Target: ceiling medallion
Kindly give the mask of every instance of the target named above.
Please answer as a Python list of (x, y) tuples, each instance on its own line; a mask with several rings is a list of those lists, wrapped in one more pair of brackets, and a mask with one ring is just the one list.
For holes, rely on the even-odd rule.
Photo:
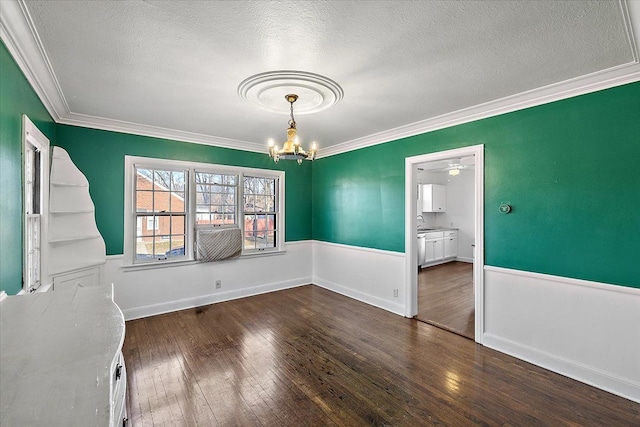
[(302, 71), (284, 70), (278, 70), (257, 74), (242, 81), (238, 87), (238, 95), (248, 102), (268, 111), (284, 114), (288, 114), (289, 110), (282, 102), (282, 97), (291, 94), (296, 94), (300, 100), (296, 105), (296, 110), (299, 115), (318, 112), (326, 109), (339, 102), (343, 97), (343, 90), (336, 82), (326, 77), (316, 74)]

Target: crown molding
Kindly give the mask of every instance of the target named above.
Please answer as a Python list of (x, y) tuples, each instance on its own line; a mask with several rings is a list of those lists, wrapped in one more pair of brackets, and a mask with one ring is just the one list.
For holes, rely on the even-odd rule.
[(3, 0), (0, 9), (0, 36), (12, 56), (51, 116), (57, 122), (70, 112), (69, 108), (31, 18), (22, 0), (7, 1)]
[(627, 35), (630, 50), (633, 58), (631, 62), (614, 67), (520, 93), (442, 115), (337, 144), (318, 151), (317, 159), (359, 149), (462, 124), (573, 97), (633, 82), (640, 81), (640, 61), (638, 50), (640, 43), (640, 1), (618, 0)]
[(57, 120), (56, 123), (76, 126), (110, 131), (179, 141), (184, 142), (200, 144), (266, 154), (267, 150), (265, 145), (239, 140), (225, 138), (190, 132), (142, 124), (106, 118), (76, 113), (69, 113), (66, 117), (62, 117)]
[[(57, 123), (208, 145), (254, 152), (267, 152), (262, 144), (194, 133), (75, 113), (71, 112), (59, 84), (52, 67), (23, 0), (2, 0), (0, 11), (0, 36), (23, 73), (53, 119)], [(317, 158), (326, 157), (482, 119), (638, 81), (640, 81), (640, 62), (638, 52), (640, 44), (640, 1), (619, 0), (619, 2), (633, 59), (629, 63), (510, 96), (366, 136), (330, 146), (319, 151)]]

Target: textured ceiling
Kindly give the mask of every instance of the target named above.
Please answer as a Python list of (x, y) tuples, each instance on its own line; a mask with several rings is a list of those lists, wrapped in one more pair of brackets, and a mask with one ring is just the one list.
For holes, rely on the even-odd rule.
[[(322, 148), (363, 137), (635, 61), (623, 11), (625, 3), (610, 1), (312, 1), (25, 1), (26, 6), (70, 112), (79, 114), (254, 143), (262, 147), (269, 136), (283, 141), (287, 124), (286, 116), (262, 110), (244, 101), (237, 93), (238, 85), (249, 76), (271, 70), (299, 70), (323, 75), (339, 83), (345, 96), (338, 104), (322, 112), (297, 117), (299, 136), (305, 141), (317, 140)], [(289, 108), (283, 97), (283, 109)]]

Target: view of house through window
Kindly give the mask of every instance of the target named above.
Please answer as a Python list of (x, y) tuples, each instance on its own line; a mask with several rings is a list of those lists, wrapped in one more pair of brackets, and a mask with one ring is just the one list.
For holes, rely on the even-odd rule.
[(130, 210), (134, 215), (125, 219), (126, 239), (136, 239), (126, 245), (129, 263), (150, 263), (169, 260), (194, 260), (193, 248), (196, 227), (237, 228), (242, 232), (242, 254), (249, 254), (281, 249), (284, 242), (283, 230), (284, 216), (280, 210), (283, 205), (282, 196), (284, 172), (158, 159), (127, 157), (127, 200), (134, 202)]
[(163, 259), (179, 257), (184, 257), (185, 253), (186, 215), (186, 185), (187, 171), (174, 171), (143, 168), (136, 168), (136, 189), (135, 193), (137, 224), (142, 225), (136, 229), (136, 260), (155, 259)]

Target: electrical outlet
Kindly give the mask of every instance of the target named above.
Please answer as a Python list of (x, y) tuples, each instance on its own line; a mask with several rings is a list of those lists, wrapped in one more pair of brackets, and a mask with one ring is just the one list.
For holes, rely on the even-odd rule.
[(215, 283), (215, 287), (216, 289), (220, 289), (222, 285), (221, 280), (216, 280)]
[(398, 290), (397, 288), (393, 290), (393, 295), (394, 297), (398, 297)]

